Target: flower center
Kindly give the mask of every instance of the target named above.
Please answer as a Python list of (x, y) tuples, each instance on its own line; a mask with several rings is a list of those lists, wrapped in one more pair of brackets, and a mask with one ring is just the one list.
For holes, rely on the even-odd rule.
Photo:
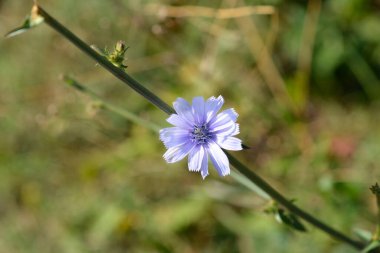
[(193, 131), (190, 133), (192, 141), (194, 141), (198, 144), (204, 144), (208, 142), (208, 141), (212, 136), (212, 135), (209, 131), (208, 126), (205, 124), (204, 124), (200, 126), (194, 125)]

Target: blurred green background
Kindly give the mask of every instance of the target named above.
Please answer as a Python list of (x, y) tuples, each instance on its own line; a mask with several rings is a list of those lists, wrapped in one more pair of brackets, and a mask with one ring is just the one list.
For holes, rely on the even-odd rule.
[[(265, 1), (232, 0), (210, 1), (130, 1), (126, 0), (94, 1), (55, 1), (41, 0), (39, 4), (89, 44), (110, 48), (119, 40), (124, 40), (130, 48), (127, 52), (127, 72), (169, 103), (179, 96), (189, 99), (197, 95), (207, 97), (222, 94), (225, 98), (227, 107), (234, 107), (240, 115), (241, 137), (252, 149), (235, 154), (300, 206), (344, 233), (354, 236), (355, 229), (373, 231), (376, 225), (374, 198), (368, 188), (379, 179), (380, 131), (380, 2), (376, 0), (292, 1), (271, 0)], [(45, 24), (19, 36), (0, 41), (0, 252), (163, 252), (243, 252), (356, 252), (348, 246), (334, 240), (308, 225), (308, 233), (296, 232), (276, 222), (273, 217), (263, 212), (268, 203), (229, 177), (219, 178), (213, 168), (204, 182), (199, 174), (187, 172), (187, 162), (167, 165), (161, 157), (165, 150), (157, 135), (110, 112), (99, 109), (93, 100), (65, 85), (58, 76), (69, 73), (110, 102), (165, 127), (167, 116), (113, 77)], [(32, 1), (1, 0), (0, 5), (0, 35), (19, 25), (32, 6)]]

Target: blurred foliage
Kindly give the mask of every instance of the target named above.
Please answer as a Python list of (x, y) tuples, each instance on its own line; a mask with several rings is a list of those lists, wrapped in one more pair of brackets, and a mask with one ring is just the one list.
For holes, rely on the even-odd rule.
[[(128, 72), (169, 103), (179, 96), (189, 99), (196, 95), (208, 96), (222, 94), (225, 98), (227, 107), (233, 107), (240, 113), (241, 137), (252, 149), (236, 154), (261, 175), (291, 198), (296, 198), (299, 205), (345, 233), (352, 234), (353, 230), (374, 231), (376, 224), (376, 208), (369, 187), (379, 180), (380, 106), (380, 2), (375, 0), (293, 1), (274, 0), (170, 1), (131, 1), (123, 0), (101, 1), (44, 1), (39, 3), (55, 17), (87, 42), (101, 48), (111, 48), (119, 40), (126, 41)], [(101, 110), (89, 99), (63, 84), (59, 77), (63, 73), (73, 75), (106, 99), (153, 122), (164, 125), (166, 116), (114, 78), (49, 28), (43, 25), (17, 37), (0, 41), (0, 252), (7, 252), (255, 252), (355, 252), (349, 247), (333, 240), (314, 228), (307, 226), (308, 233), (297, 233), (277, 223), (271, 216), (264, 213), (267, 202), (229, 178), (219, 178), (214, 171), (204, 182), (198, 174), (187, 172), (186, 162), (168, 166), (161, 157), (164, 150), (156, 135), (109, 112)], [(269, 15), (253, 15), (227, 19), (197, 16), (197, 11), (191, 11), (192, 17), (178, 17), (180, 8), (170, 17), (162, 6), (188, 6), (230, 8), (241, 6), (272, 5), (276, 11)], [(0, 5), (0, 33), (5, 34), (19, 25), (30, 9), (31, 1), (1, 0)]]

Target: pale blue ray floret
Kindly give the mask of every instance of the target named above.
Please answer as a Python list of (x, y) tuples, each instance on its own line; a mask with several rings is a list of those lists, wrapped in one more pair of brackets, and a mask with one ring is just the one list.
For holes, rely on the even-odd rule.
[(224, 102), (223, 96), (217, 98), (211, 97), (205, 101), (203, 97), (197, 97), (193, 98), (192, 105), (182, 98), (178, 98), (173, 104), (175, 110), (177, 114), (173, 114), (166, 120), (175, 127), (165, 128), (160, 131), (160, 139), (168, 149), (163, 157), (169, 163), (179, 162), (188, 154), (188, 166), (190, 171), (200, 172), (204, 180), (208, 173), (208, 159), (210, 159), (220, 176), (224, 176), (230, 174), (230, 170), (228, 158), (222, 149), (231, 150), (242, 150), (241, 140), (235, 137), (239, 132), (239, 126), (236, 122), (238, 115), (233, 109), (228, 109), (218, 113)]

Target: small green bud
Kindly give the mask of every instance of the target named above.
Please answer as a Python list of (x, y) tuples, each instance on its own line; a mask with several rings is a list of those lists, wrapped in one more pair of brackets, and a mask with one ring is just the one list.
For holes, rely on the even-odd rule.
[(122, 69), (124, 70), (128, 67), (122, 62), (124, 62), (125, 54), (128, 48), (125, 44), (125, 42), (120, 40), (116, 44), (113, 51), (111, 53), (106, 47), (103, 51), (96, 46), (91, 44), (91, 48), (99, 54), (107, 58), (111, 63), (117, 67)]
[(127, 66), (123, 64), (125, 56), (126, 50), (127, 52), (128, 47), (126, 46), (124, 41), (118, 41), (115, 46), (114, 49), (114, 51), (110, 54), (108, 54), (108, 60), (110, 61), (116, 66), (120, 68), (125, 69), (127, 68)]
[(125, 44), (125, 42), (120, 40), (121, 41), (118, 41), (115, 47), (115, 51), (120, 54), (124, 54), (128, 48)]

